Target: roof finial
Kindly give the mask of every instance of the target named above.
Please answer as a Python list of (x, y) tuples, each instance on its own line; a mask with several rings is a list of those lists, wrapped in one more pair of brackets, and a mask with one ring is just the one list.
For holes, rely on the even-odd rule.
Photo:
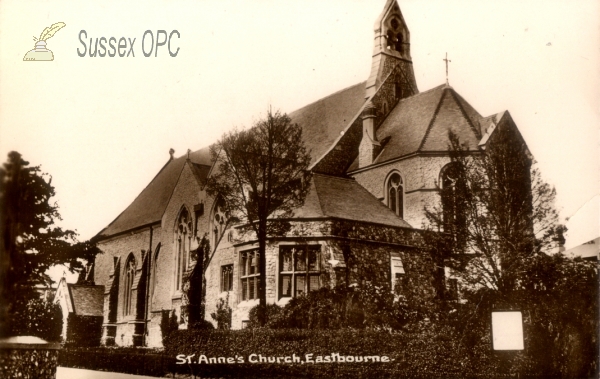
[(448, 63), (452, 61), (448, 59), (447, 53), (446, 51), (446, 55), (445, 59), (442, 60), (445, 61), (446, 71), (446, 84), (447, 88), (449, 86), (448, 73)]
[(187, 160), (190, 160), (190, 157), (191, 149), (188, 148), (187, 151)]
[(175, 151), (173, 148), (170, 148), (169, 152), (170, 156), (170, 160), (173, 160), (174, 159), (174, 155)]

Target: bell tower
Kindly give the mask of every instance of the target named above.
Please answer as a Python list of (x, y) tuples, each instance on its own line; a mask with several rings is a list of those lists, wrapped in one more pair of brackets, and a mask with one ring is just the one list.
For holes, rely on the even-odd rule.
[(366, 98), (372, 97), (387, 77), (395, 70), (394, 76), (396, 96), (399, 99), (418, 93), (410, 52), (410, 34), (396, 0), (387, 0), (383, 10), (374, 25), (374, 46), (371, 72), (366, 85)]

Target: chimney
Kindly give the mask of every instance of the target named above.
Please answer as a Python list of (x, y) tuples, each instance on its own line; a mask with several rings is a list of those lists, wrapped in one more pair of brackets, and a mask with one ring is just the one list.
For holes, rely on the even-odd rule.
[(362, 168), (372, 164), (374, 159), (375, 159), (381, 150), (381, 146), (379, 142), (377, 142), (375, 135), (375, 121), (377, 113), (377, 108), (370, 102), (368, 102), (363, 111), (361, 116), (362, 118), (363, 128), (362, 139), (359, 148), (359, 168)]

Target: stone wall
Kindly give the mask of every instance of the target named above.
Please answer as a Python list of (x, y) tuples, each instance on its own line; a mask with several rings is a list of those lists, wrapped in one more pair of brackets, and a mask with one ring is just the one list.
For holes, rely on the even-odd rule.
[[(282, 306), (288, 302), (290, 298), (282, 297), (279, 289), (280, 245), (320, 245), (320, 285), (330, 287), (340, 284), (364, 283), (366, 281), (380, 285), (391, 285), (391, 254), (402, 257), (403, 262), (415, 272), (422, 270), (429, 272), (430, 268), (425, 262), (426, 256), (414, 248), (422, 241), (419, 233), (411, 229), (390, 227), (339, 220), (293, 222), (288, 233), (284, 236), (270, 240), (266, 248), (267, 303), (275, 303)], [(240, 291), (241, 253), (258, 248), (253, 233), (246, 233), (233, 245), (218, 249), (207, 271), (206, 280), (206, 319), (216, 325), (210, 314), (215, 311), (218, 300), (228, 298), (228, 303), (232, 310), (232, 328), (239, 329), (248, 318), (248, 311), (258, 304), (258, 299), (242, 301)], [(233, 289), (229, 293), (221, 291), (220, 273), (222, 265), (233, 264)]]
[(447, 153), (434, 156), (416, 156), (360, 171), (352, 174), (352, 177), (372, 194), (387, 204), (385, 187), (387, 179), (392, 172), (397, 171), (402, 178), (404, 191), (404, 219), (412, 226), (416, 228), (422, 228), (426, 223), (424, 208), (433, 206), (439, 203), (439, 198), (437, 194), (439, 190), (439, 176), (443, 167), (451, 161)]
[[(105, 285), (104, 322), (103, 335), (102, 339), (103, 343), (114, 344), (121, 346), (125, 346), (133, 344), (134, 324), (136, 318), (135, 311), (126, 316), (124, 306), (125, 278), (126, 272), (125, 267), (128, 257), (132, 255), (136, 264), (136, 276), (142, 275), (144, 256), (149, 251), (154, 251), (159, 242), (157, 236), (160, 226), (150, 226), (136, 231), (124, 234), (99, 242), (98, 246), (103, 252), (96, 257), (94, 279), (96, 285)], [(137, 291), (144, 291), (146, 288), (138, 288), (132, 298), (132, 310), (137, 309)], [(117, 292), (116, 300), (110, 296), (111, 287)], [(113, 323), (110, 316), (110, 312), (115, 312), (116, 318)], [(150, 228), (152, 228), (152, 247), (150, 247)], [(114, 267), (116, 262), (119, 267)]]

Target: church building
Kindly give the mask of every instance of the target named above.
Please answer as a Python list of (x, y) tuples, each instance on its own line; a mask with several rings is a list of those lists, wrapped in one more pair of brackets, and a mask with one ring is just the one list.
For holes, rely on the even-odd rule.
[[(388, 0), (374, 27), (374, 47), (370, 74), (365, 81), (339, 91), (288, 114), (292, 121), (302, 127), (305, 146), (311, 153), (310, 169), (313, 174), (305, 204), (294, 213), (291, 230), (285, 235), (270, 240), (265, 254), (267, 302), (283, 305), (291, 298), (324, 286), (370, 282), (386, 282), (393, 286), (399, 278), (411, 278), (410, 283), (426, 283), (432, 267), (419, 246), (421, 231), (426, 223), (424, 208), (440, 202), (439, 192), (451, 173), (448, 134), (452, 132), (472, 151), (484, 150), (497, 128), (509, 128), (518, 131), (508, 111), (483, 117), (447, 83), (421, 92), (417, 87), (411, 57), (410, 33), (396, 0)], [(223, 231), (223, 210), (218, 201), (206, 195), (205, 186), (213, 165), (208, 146), (178, 157), (171, 151), (169, 160), (131, 204), (95, 237), (103, 253), (97, 256), (94, 269), (94, 284), (104, 286), (103, 344), (161, 346), (160, 320), (164, 310), (174, 310), (182, 329), (187, 327), (183, 282), (196, 263), (193, 253), (203, 235), (208, 234), (213, 249), (206, 271), (206, 320), (213, 321), (210, 317), (220, 299), (225, 299), (232, 310), (232, 329), (243, 328), (248, 320), (249, 310), (258, 304), (258, 241), (238, 236), (236, 226)]]

